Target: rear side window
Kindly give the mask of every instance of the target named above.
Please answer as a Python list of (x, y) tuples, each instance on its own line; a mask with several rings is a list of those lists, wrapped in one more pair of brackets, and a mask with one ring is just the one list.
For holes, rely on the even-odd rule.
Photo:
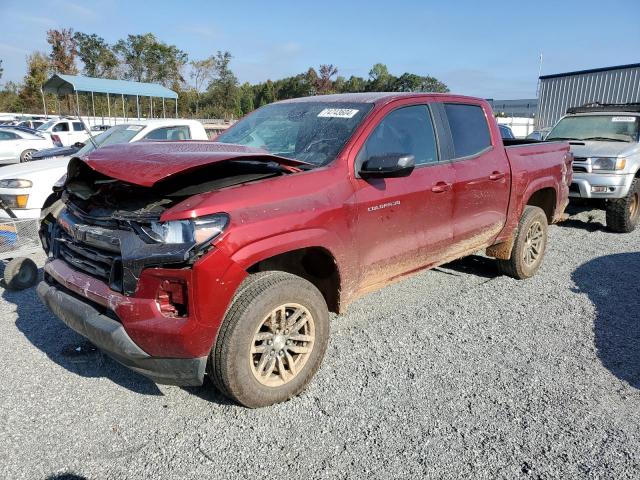
[(19, 136), (13, 133), (4, 131), (0, 131), (0, 140), (11, 140), (20, 138)]
[(74, 131), (84, 131), (84, 128), (82, 123), (78, 122), (73, 122), (73, 127)]
[(414, 156), (416, 165), (420, 165), (437, 162), (438, 160), (436, 143), (434, 131), (428, 107), (421, 105), (416, 105), (397, 109), (388, 114), (378, 125), (368, 138), (358, 156), (358, 163), (363, 162), (368, 158), (375, 156), (382, 156), (394, 154), (408, 154)]
[(63, 123), (59, 123), (56, 125), (54, 127), (52, 131), (55, 132), (65, 132), (69, 131), (69, 127), (68, 123), (64, 122)]
[(154, 140), (187, 140), (191, 138), (189, 128), (186, 126), (178, 126), (174, 127), (169, 127), (159, 128), (148, 133), (144, 138)]
[(445, 103), (444, 106), (451, 132), (453, 142), (455, 157), (457, 158), (475, 155), (481, 152), (491, 145), (491, 138), (486, 118), (483, 110), (480, 106), (474, 105)]

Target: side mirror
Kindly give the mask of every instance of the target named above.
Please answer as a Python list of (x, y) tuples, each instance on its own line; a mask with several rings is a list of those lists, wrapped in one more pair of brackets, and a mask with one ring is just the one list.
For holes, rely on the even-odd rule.
[(85, 145), (85, 143), (81, 142), (76, 142), (74, 145), (75, 147), (80, 148), (84, 147)]
[(391, 154), (382, 156), (374, 156), (370, 157), (364, 161), (360, 169), (359, 173), (362, 178), (393, 178), (409, 176), (415, 167), (415, 156), (406, 154)]

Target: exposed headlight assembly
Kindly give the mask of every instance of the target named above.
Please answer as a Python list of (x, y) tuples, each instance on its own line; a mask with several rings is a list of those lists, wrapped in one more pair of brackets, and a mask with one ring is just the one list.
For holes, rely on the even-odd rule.
[(208, 243), (222, 233), (229, 223), (229, 217), (227, 214), (219, 213), (217, 214), (185, 220), (179, 220), (164, 222), (152, 222), (149, 227), (143, 227), (143, 231), (152, 239), (157, 242), (168, 244), (186, 244), (193, 243), (198, 246)]
[(32, 183), (30, 180), (22, 179), (2, 179), (0, 182), (0, 188), (28, 188), (32, 187)]
[(626, 158), (604, 157), (595, 157), (591, 159), (592, 170), (609, 171), (623, 170), (626, 165)]

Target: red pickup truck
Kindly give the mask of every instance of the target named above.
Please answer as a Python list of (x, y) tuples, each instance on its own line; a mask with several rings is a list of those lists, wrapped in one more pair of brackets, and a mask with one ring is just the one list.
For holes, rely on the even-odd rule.
[(281, 402), (301, 392), (319, 367), (329, 338), (329, 311), (341, 313), (356, 297), (412, 273), (485, 249), (505, 274), (524, 279), (537, 272), (545, 252), (548, 223), (560, 220), (567, 202), (572, 160), (567, 143), (530, 143), (513, 141), (505, 148), (489, 105), (484, 100), (456, 95), (367, 93), (303, 98), (266, 105), (240, 121), (212, 142), (144, 142), (106, 147), (70, 162), (66, 182), (45, 212), (40, 235), (49, 257), (37, 293), (56, 316), (118, 361), (162, 384), (199, 385), (207, 374), (221, 391), (244, 406), (255, 407)]

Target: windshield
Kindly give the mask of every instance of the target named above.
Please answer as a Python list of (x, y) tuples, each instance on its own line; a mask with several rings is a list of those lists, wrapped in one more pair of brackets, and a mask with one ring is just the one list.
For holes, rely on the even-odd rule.
[(582, 116), (572, 116), (566, 117), (559, 121), (546, 138), (546, 140), (585, 140), (606, 141), (629, 142), (637, 141), (638, 135), (638, 117), (627, 115), (584, 115)]
[(318, 101), (274, 104), (264, 106), (240, 121), (216, 138), (216, 142), (236, 144), (264, 149), (272, 154), (303, 161), (319, 166), (328, 164), (337, 156), (357, 126), (371, 109), (374, 104), (360, 103), (343, 103)]
[[(129, 143), (133, 137), (137, 135), (144, 127), (141, 125), (124, 124), (115, 126), (93, 137), (94, 141), (98, 147), (124, 143)], [(92, 152), (96, 149), (90, 139), (85, 140), (85, 145), (74, 155), (80, 157), (85, 156)]]
[(41, 131), (45, 131), (51, 127), (60, 120), (50, 120), (37, 127), (37, 130)]

